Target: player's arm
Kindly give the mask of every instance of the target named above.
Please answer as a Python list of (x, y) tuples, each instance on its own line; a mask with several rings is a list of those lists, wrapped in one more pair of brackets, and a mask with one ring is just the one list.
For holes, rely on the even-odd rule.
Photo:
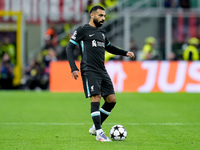
[(68, 60), (71, 68), (72, 78), (74, 78), (76, 80), (78, 77), (80, 73), (79, 70), (76, 65), (74, 60), (73, 51), (76, 46), (76, 45), (71, 42), (73, 41), (70, 41), (66, 49), (67, 55)]
[(106, 50), (111, 53), (117, 55), (127, 56), (133, 59), (135, 58), (134, 53), (133, 52), (129, 52), (118, 48), (110, 44), (109, 43), (106, 47)]
[(73, 56), (73, 51), (76, 46), (77, 45), (75, 45), (72, 43), (70, 41), (66, 49), (67, 53), (68, 60), (71, 68), (72, 78), (76, 80), (79, 76), (80, 73), (75, 63)]
[(76, 65), (74, 59), (73, 50), (75, 49), (76, 45), (70, 42), (69, 42), (66, 49), (67, 57), (71, 68), (71, 72), (75, 71), (75, 70), (79, 71), (79, 70)]
[(66, 51), (68, 60), (71, 68), (72, 78), (77, 79), (80, 73), (78, 68), (77, 67), (74, 60), (73, 51), (78, 43), (82, 40), (83, 36), (83, 32), (82, 34), (83, 31), (81, 27), (77, 28), (77, 30), (75, 30), (70, 40), (68, 45), (67, 46)]

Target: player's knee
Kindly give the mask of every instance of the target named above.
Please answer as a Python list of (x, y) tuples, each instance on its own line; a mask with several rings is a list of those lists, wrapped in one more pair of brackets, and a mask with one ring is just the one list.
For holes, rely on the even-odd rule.
[(116, 99), (112, 99), (114, 100), (110, 100), (109, 103), (116, 103)]
[(91, 98), (91, 102), (100, 102), (101, 96), (102, 95), (96, 95), (89, 97)]
[(115, 95), (110, 95), (104, 98), (107, 103), (116, 103), (116, 100)]

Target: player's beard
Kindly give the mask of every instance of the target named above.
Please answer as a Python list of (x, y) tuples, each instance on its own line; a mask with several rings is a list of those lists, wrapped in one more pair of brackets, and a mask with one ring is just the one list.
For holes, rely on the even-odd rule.
[(93, 22), (97, 28), (102, 26), (104, 24), (99, 23), (101, 22), (105, 22), (103, 21), (98, 21), (97, 19), (93, 19)]

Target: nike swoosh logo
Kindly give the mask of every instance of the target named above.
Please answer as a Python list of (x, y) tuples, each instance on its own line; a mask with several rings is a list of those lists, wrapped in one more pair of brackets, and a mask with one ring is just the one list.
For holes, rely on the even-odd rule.
[(95, 34), (90, 34), (92, 35), (89, 34), (89, 37), (95, 36), (93, 35)]

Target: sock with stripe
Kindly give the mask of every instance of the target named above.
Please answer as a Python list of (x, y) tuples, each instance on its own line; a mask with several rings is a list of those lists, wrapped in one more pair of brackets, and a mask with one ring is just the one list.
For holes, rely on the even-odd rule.
[(101, 108), (100, 110), (101, 120), (101, 125), (103, 123), (110, 114), (112, 109), (113, 109), (116, 103), (109, 103), (105, 102)]
[(96, 131), (97, 130), (101, 129), (101, 118), (99, 109), (100, 103), (98, 102), (91, 102), (91, 114)]

